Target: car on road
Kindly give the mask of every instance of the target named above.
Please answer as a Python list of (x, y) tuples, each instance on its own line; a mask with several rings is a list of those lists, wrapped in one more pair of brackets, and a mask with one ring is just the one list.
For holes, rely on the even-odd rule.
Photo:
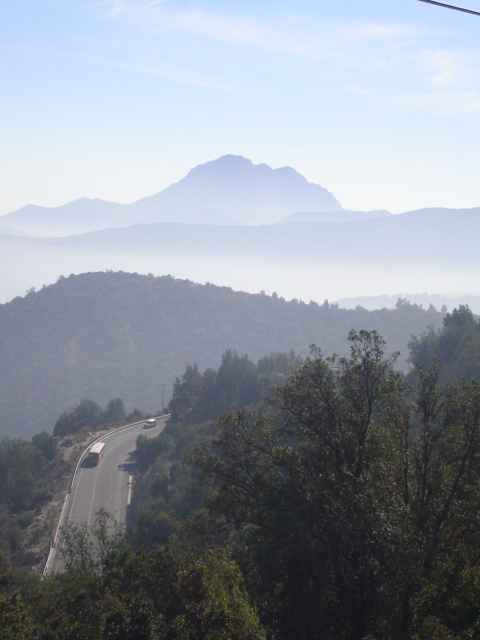
[(149, 419), (145, 420), (144, 425), (144, 429), (147, 429), (155, 427), (157, 423), (156, 420), (156, 419), (151, 418), (153, 419)]

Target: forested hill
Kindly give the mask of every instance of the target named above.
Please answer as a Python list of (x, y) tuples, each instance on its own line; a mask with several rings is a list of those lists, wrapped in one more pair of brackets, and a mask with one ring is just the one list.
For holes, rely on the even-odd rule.
[(43, 430), (52, 431), (57, 416), (86, 397), (103, 404), (113, 397), (122, 397), (129, 411), (137, 405), (150, 412), (161, 406), (162, 387), (165, 383), (165, 402), (169, 399), (174, 381), (188, 363), (196, 362), (200, 369), (219, 366), (222, 354), (229, 348), (256, 360), (269, 353), (293, 350), (304, 356), (308, 354), (310, 344), (314, 343), (327, 353), (347, 353), (347, 336), (350, 329), (377, 329), (385, 338), (390, 350), (401, 350), (403, 366), (408, 355), (408, 343), (412, 334), (419, 335), (430, 325), (441, 327), (443, 315), (432, 308), (424, 310), (414, 305), (399, 303), (394, 310), (367, 311), (363, 309), (343, 310), (334, 305), (286, 301), (276, 296), (253, 295), (211, 285), (199, 285), (168, 276), (159, 278), (123, 273), (101, 272), (61, 278), (57, 283), (0, 306), (0, 435), (28, 437)]

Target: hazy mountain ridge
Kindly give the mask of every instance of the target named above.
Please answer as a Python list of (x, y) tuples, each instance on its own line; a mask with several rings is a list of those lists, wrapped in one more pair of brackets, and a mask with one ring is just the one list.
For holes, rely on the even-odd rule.
[(254, 165), (251, 161), (241, 156), (227, 155), (215, 160), (196, 166), (181, 180), (158, 193), (129, 204), (123, 204), (96, 199), (82, 198), (58, 207), (47, 207), (28, 205), (14, 212), (0, 217), (0, 233), (11, 235), (49, 237), (63, 237), (115, 228), (123, 228), (139, 224), (174, 223), (219, 226), (232, 225), (249, 226), (306, 222), (311, 223), (353, 223), (370, 219), (380, 224), (382, 220), (414, 218), (419, 224), (428, 219), (433, 231), (437, 222), (454, 215), (480, 214), (480, 207), (469, 209), (430, 208), (410, 211), (394, 216), (387, 210), (362, 211), (345, 210), (331, 193), (319, 185), (310, 182), (291, 167), (272, 168), (265, 164)]
[(2, 281), (0, 300), (7, 300), (31, 287), (54, 282), (62, 274), (111, 269), (156, 274), (172, 273), (179, 277), (232, 286), (237, 289), (254, 292), (259, 290), (276, 291), (285, 297), (321, 301), (327, 297), (331, 299), (394, 293), (400, 290), (414, 292), (459, 290), (459, 282), (464, 290), (478, 290), (478, 270), (480, 266), (480, 208), (461, 211), (435, 210), (359, 220), (341, 224), (326, 222), (298, 222), (260, 226), (194, 225), (175, 223), (140, 224), (125, 228), (109, 229), (63, 238), (40, 238), (0, 235), (0, 270), (11, 275)]
[(429, 207), (416, 210), (412, 210), (405, 212), (401, 215), (406, 217), (415, 216), (415, 217), (424, 216), (431, 219), (435, 219), (444, 216), (450, 216), (454, 214), (462, 215), (463, 214), (467, 214), (480, 215), (480, 207), (466, 208), (457, 208), (435, 207)]
[[(143, 223), (120, 228), (112, 228), (61, 238), (29, 238), (24, 240), (32, 246), (70, 249), (105, 248), (112, 249), (119, 248), (144, 251), (158, 248), (160, 239), (168, 239), (168, 250), (208, 252), (234, 252), (240, 255), (257, 252), (261, 250), (277, 257), (292, 256), (344, 261), (352, 263), (388, 263), (407, 258), (415, 263), (456, 261), (477, 263), (480, 259), (478, 244), (480, 237), (480, 208), (464, 210), (427, 210), (402, 214), (352, 220), (348, 223), (338, 224), (326, 221), (314, 222), (291, 222), (287, 225), (195, 225), (183, 223)], [(16, 238), (19, 243), (23, 238)]]
[(143, 198), (131, 204), (121, 204), (95, 199), (82, 198), (62, 206), (53, 208), (30, 205), (0, 218), (0, 231), (6, 227), (20, 234), (31, 234), (43, 236), (65, 236), (113, 227), (122, 227), (138, 223), (176, 222), (192, 224), (258, 224), (273, 223), (286, 216), (301, 210), (322, 212), (343, 209), (337, 199), (323, 187), (309, 182), (291, 167), (273, 169), (265, 164), (255, 165), (249, 160), (240, 156), (228, 155), (193, 168), (183, 179), (154, 195)]
[(441, 326), (443, 315), (435, 311), (424, 311), (407, 305), (393, 311), (345, 311), (329, 305), (306, 304), (260, 294), (253, 295), (214, 285), (201, 285), (168, 277), (159, 278), (122, 273), (91, 273), (61, 279), (55, 284), (0, 306), (0, 399), (0, 437), (4, 435), (27, 437), (45, 429), (50, 431), (60, 413), (88, 397), (102, 405), (115, 396), (123, 398), (129, 411), (136, 406), (150, 412), (160, 407), (163, 383), (168, 400), (175, 377), (183, 372), (187, 364), (196, 362), (201, 369), (218, 366), (223, 352), (231, 347), (255, 360), (271, 352), (294, 350), (305, 357), (309, 352), (309, 345), (315, 343), (327, 353), (347, 351), (347, 335), (351, 328), (378, 329), (388, 341), (389, 350), (401, 349), (404, 359), (408, 354), (407, 344), (412, 333), (418, 335), (430, 325)]
[(132, 219), (125, 209), (126, 205), (109, 202), (98, 199), (81, 198), (67, 204), (56, 207), (45, 207), (34, 205), (28, 205), (15, 212), (0, 217), (0, 232), (9, 227), (11, 233), (15, 232), (20, 235), (55, 236), (73, 235), (115, 226), (124, 226), (132, 223)]
[(383, 210), (367, 212), (344, 210), (331, 194), (318, 185), (312, 184), (290, 167), (272, 169), (264, 164), (256, 165), (241, 156), (226, 156), (196, 167), (182, 180), (159, 193), (128, 205), (84, 199), (53, 209), (30, 206), (0, 218), (0, 270), (10, 275), (1, 282), (0, 301), (6, 301), (32, 287), (55, 282), (59, 275), (111, 269), (156, 274), (173, 273), (178, 277), (213, 282), (252, 292), (261, 290), (276, 291), (285, 297), (321, 301), (326, 297), (334, 299), (394, 293), (400, 290), (416, 292), (433, 291), (477, 290), (480, 261), (480, 207), (469, 209), (430, 208), (393, 215)]
[(301, 222), (342, 223), (352, 222), (365, 219), (374, 219), (392, 216), (391, 212), (384, 210), (363, 211), (345, 210), (322, 212), (299, 212), (291, 215), (277, 222), (280, 224)]
[(417, 216), (401, 215), (352, 221), (341, 225), (327, 222), (303, 222), (284, 225), (240, 226), (220, 225), (192, 225), (173, 223), (141, 224), (119, 229), (110, 229), (59, 239), (30, 240), (31, 245), (86, 250), (94, 249), (148, 252), (159, 250), (177, 254), (220, 256), (226, 254), (240, 257), (261, 255), (279, 259), (364, 265), (368, 264), (391, 266), (406, 264), (461, 264), (480, 265), (480, 208), (460, 213), (445, 211), (438, 218), (435, 212)]

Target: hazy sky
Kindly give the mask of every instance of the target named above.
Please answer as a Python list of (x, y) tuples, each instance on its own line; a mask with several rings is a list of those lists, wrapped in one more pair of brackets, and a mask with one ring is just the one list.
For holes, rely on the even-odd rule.
[[(55, 206), (82, 196), (129, 202), (158, 191), (183, 177), (191, 167), (231, 152), (275, 167), (289, 165), (333, 192), (346, 208), (386, 208), (395, 212), (428, 206), (472, 207), (480, 204), (480, 19), (411, 0), (255, 0), (198, 0), (194, 2), (159, 0), (0, 0), (0, 213), (8, 213), (28, 203)], [(465, 0), (462, 5), (480, 9), (480, 0)]]

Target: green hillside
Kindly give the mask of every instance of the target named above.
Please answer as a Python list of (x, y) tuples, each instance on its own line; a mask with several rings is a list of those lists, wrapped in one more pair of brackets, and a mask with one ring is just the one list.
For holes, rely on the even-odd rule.
[(305, 357), (309, 352), (309, 345), (314, 343), (326, 353), (347, 353), (346, 337), (350, 329), (377, 329), (385, 338), (390, 348), (403, 352), (399, 363), (404, 366), (411, 335), (419, 335), (430, 325), (441, 327), (443, 315), (432, 308), (424, 310), (414, 305), (399, 303), (396, 309), (370, 312), (363, 309), (343, 310), (333, 305), (287, 301), (274, 295), (249, 294), (209, 284), (201, 285), (167, 276), (158, 278), (125, 273), (101, 272), (61, 278), (57, 283), (0, 306), (0, 435), (27, 437), (44, 430), (51, 432), (59, 415), (87, 397), (103, 406), (112, 398), (123, 398), (128, 412), (136, 406), (151, 412), (161, 405), (163, 384), (165, 387), (165, 403), (169, 400), (175, 379), (189, 363), (196, 362), (201, 370), (219, 366), (222, 354), (230, 348), (255, 360), (269, 353), (294, 351)]

